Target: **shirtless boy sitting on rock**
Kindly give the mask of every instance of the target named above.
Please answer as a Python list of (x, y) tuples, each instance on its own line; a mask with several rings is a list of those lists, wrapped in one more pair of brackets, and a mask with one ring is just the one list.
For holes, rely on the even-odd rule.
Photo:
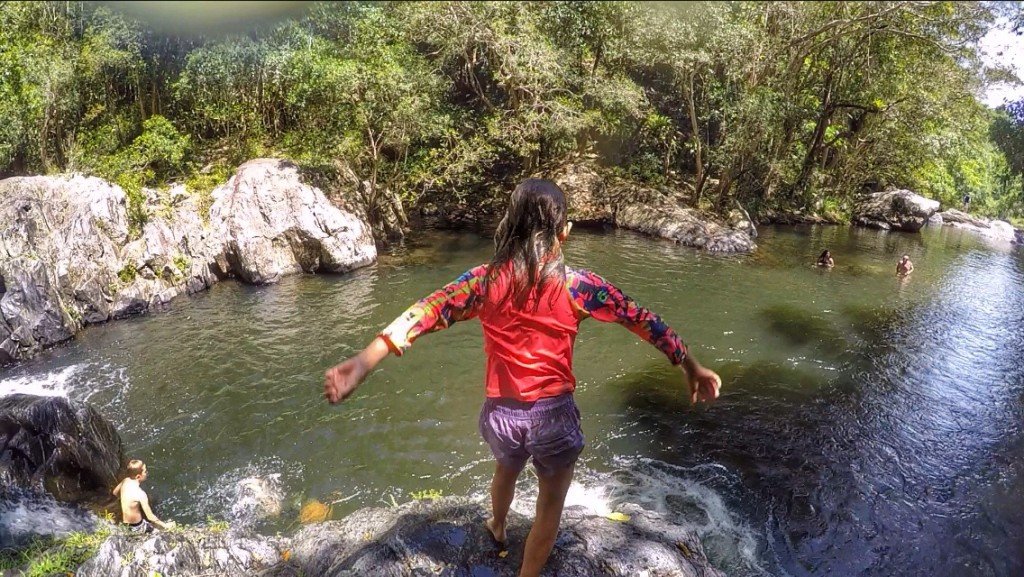
[(130, 531), (135, 534), (142, 534), (152, 532), (152, 526), (162, 529), (168, 529), (176, 526), (173, 521), (164, 522), (158, 519), (152, 511), (150, 507), (147, 494), (141, 488), (140, 484), (148, 478), (147, 466), (140, 460), (135, 459), (130, 461), (127, 468), (127, 477), (113, 489), (113, 494), (120, 497), (123, 522), (129, 525)]

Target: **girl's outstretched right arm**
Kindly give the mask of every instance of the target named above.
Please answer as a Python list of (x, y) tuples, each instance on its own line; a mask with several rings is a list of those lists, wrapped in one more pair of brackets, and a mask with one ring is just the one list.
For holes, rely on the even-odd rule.
[(325, 375), (324, 396), (330, 404), (334, 404), (344, 400), (349, 397), (364, 379), (389, 352), (388, 346), (382, 337), (378, 336), (362, 351), (358, 354), (329, 369)]
[(347, 399), (375, 367), (390, 353), (400, 356), (420, 335), (444, 329), (456, 322), (474, 317), (478, 311), (480, 289), (487, 273), (487, 265), (481, 265), (466, 272), (450, 283), (414, 304), (391, 323), (360, 353), (328, 370), (325, 375), (324, 396), (331, 404)]

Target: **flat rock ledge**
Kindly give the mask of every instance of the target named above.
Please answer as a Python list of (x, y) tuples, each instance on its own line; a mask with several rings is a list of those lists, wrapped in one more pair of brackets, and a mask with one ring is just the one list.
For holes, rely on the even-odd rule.
[[(108, 539), (95, 557), (78, 569), (77, 577), (149, 577), (154, 573), (174, 577), (225, 576), (299, 577), (414, 576), (440, 575), (464, 577), (515, 577), (522, 560), (522, 549), (532, 520), (514, 513), (510, 514), (508, 532), (510, 547), (504, 555), (483, 525), (488, 513), (485, 504), (472, 499), (455, 497), (429, 501), (418, 501), (392, 508), (360, 509), (342, 520), (306, 525), (292, 537), (267, 537), (214, 532), (209, 529), (184, 529), (141, 537), (118, 535)], [(635, 505), (625, 505), (619, 510), (629, 516), (629, 521), (615, 521), (574, 508), (566, 509), (552, 556), (543, 574), (550, 577), (612, 576), (717, 577), (724, 575), (709, 565), (700, 541), (693, 533)]]
[(990, 220), (974, 216), (955, 209), (951, 209), (935, 214), (927, 221), (931, 225), (944, 225), (968, 231), (996, 241), (1017, 244), (1024, 244), (1024, 230), (1016, 229), (1008, 222), (1000, 220)]
[(295, 164), (282, 159), (255, 159), (240, 166), (229, 181), (214, 190), (208, 215), (203, 214), (198, 197), (177, 186), (167, 191), (146, 190), (148, 218), (134, 230), (129, 220), (126, 194), (120, 187), (98, 178), (79, 175), (16, 177), (0, 181), (0, 295), (0, 365), (30, 357), (42, 349), (68, 339), (86, 325), (148, 312), (177, 296), (204, 290), (219, 280), (234, 277), (255, 284), (274, 282), (285, 275), (301, 272), (345, 272), (374, 262), (377, 253), (368, 225), (353, 214), (333, 206), (319, 189), (304, 183)]
[(754, 225), (745, 214), (731, 215), (727, 223), (694, 209), (682, 207), (688, 195), (681, 189), (670, 187), (655, 188), (607, 175), (591, 162), (579, 162), (565, 165), (535, 176), (553, 179), (568, 196), (568, 218), (576, 223), (608, 224), (653, 236), (672, 240), (683, 245), (712, 252), (749, 252), (756, 249)]
[(669, 239), (684, 245), (712, 252), (732, 253), (754, 251), (756, 245), (751, 234), (742, 229), (730, 227), (710, 219), (693, 209), (667, 205), (657, 206), (629, 205), (619, 209), (614, 217), (617, 226), (654, 236)]
[(897, 230), (909, 232), (918, 232), (926, 223), (931, 216), (939, 210), (940, 206), (939, 202), (921, 196), (909, 190), (892, 190), (864, 195), (858, 200), (854, 208), (852, 222), (856, 225), (885, 230)]

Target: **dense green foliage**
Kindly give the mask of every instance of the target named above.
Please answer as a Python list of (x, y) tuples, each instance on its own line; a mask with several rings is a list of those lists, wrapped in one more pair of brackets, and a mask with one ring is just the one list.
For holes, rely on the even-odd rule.
[(162, 35), (107, 8), (80, 3), (3, 2), (0, 12), (0, 175), (79, 170), (106, 176), (127, 188), (136, 224), (145, 220), (140, 187), (180, 178), (203, 194), (235, 164), (259, 154), (286, 154), (329, 181), (355, 183), (359, 200), (375, 224), (399, 230), (409, 203), (484, 204), (518, 178), (585, 155), (633, 180), (684, 186), (697, 206), (725, 209), (735, 200), (755, 210), (780, 208), (844, 214), (854, 194), (888, 186), (905, 186), (956, 207), (966, 192), (986, 215), (1022, 216), (1022, 105), (992, 112), (976, 100), (986, 81), (999, 75), (980, 64), (976, 42), (1011, 3), (1019, 18), (1019, 3), (891, 2), (740, 2), (720, 3), (530, 2), (328, 3), (315, 5), (302, 16), (240, 37), (191, 38)]

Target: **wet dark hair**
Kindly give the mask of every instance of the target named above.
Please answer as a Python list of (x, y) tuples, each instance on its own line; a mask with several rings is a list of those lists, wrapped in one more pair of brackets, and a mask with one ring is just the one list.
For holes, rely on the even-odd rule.
[(512, 298), (517, 306), (522, 307), (531, 293), (535, 291), (539, 294), (547, 283), (554, 281), (565, 282), (565, 271), (563, 258), (559, 248), (558, 235), (566, 226), (567, 205), (564, 193), (554, 182), (544, 179), (531, 178), (523, 181), (512, 192), (506, 214), (500, 222), (495, 233), (495, 253), (488, 268), (488, 278), (493, 279), (508, 263), (512, 264), (512, 274), (509, 290), (499, 298), (502, 303)]
[(826, 257), (830, 257), (830, 251), (827, 249), (823, 251), (819, 257), (819, 262), (823, 261)]
[(134, 479), (141, 475), (145, 469), (145, 464), (142, 460), (134, 459), (128, 462), (126, 471), (128, 478)]

